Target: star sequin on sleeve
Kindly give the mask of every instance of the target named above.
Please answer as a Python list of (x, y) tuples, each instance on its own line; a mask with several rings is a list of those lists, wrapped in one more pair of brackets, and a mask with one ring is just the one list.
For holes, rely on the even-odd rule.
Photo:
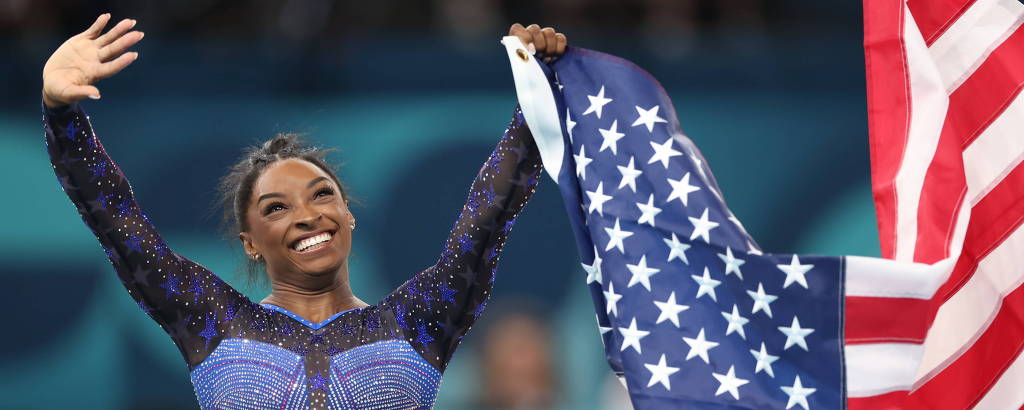
[(161, 288), (165, 289), (166, 293), (166, 298), (169, 298), (173, 295), (177, 295), (183, 292), (179, 289), (180, 283), (180, 278), (176, 275), (169, 275), (166, 282), (160, 285)]
[(439, 286), (440, 296), (442, 301), (448, 303), (455, 304), (454, 296), (458, 291), (449, 287), (447, 282), (442, 281)]
[(471, 234), (468, 232), (464, 232), (458, 239), (460, 250), (463, 253), (468, 253), (474, 251), (476, 241), (473, 240)]
[(419, 344), (424, 348), (426, 348), (428, 343), (433, 342), (435, 339), (429, 335), (425, 324), (422, 323), (417, 326), (417, 335), (414, 341)]
[(131, 200), (125, 197), (117, 206), (118, 216), (125, 216), (132, 215), (133, 211), (133, 204)]
[(79, 125), (75, 123), (78, 121), (72, 121), (67, 127), (64, 134), (66, 138), (73, 142), (77, 141), (78, 134), (83, 128)]
[(125, 243), (128, 248), (133, 251), (139, 252), (143, 252), (142, 245), (142, 237), (134, 234), (129, 236)]
[(88, 167), (88, 171), (93, 175), (88, 182), (93, 182), (98, 178), (107, 176), (108, 168), (109, 165), (105, 162), (100, 161), (93, 165)]
[(205, 326), (203, 330), (198, 335), (205, 339), (205, 346), (206, 350), (209, 350), (209, 345), (213, 338), (217, 337), (219, 333), (216, 327), (217, 321), (215, 312), (209, 312), (205, 320)]
[(206, 293), (204, 289), (200, 280), (193, 278), (189, 287), (188, 292), (194, 294), (194, 303), (198, 303), (199, 297)]
[(324, 377), (318, 369), (315, 374), (309, 381), (309, 388), (314, 391), (319, 390), (327, 393), (328, 383), (328, 379)]

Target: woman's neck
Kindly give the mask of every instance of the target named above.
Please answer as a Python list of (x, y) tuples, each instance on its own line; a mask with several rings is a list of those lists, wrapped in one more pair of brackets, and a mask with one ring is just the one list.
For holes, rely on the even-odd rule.
[(365, 302), (357, 298), (352, 292), (348, 282), (339, 278), (328, 286), (316, 289), (310, 289), (281, 281), (271, 280), (271, 294), (261, 301), (261, 303), (279, 306), (313, 323), (318, 323), (341, 311), (368, 306)]

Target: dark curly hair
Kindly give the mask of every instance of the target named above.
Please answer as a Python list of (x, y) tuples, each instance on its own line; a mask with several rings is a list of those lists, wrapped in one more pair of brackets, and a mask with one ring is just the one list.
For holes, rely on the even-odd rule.
[[(327, 173), (339, 188), (342, 198), (348, 203), (350, 198), (335, 171), (335, 166), (326, 160), (326, 155), (334, 150), (312, 146), (300, 138), (302, 134), (292, 133), (280, 133), (262, 144), (248, 147), (244, 150), (242, 156), (218, 182), (218, 204), (222, 211), (223, 230), (230, 243), (235, 243), (239, 233), (248, 230), (247, 211), (251, 202), (253, 187), (257, 179), (269, 165), (282, 160), (293, 158), (301, 159), (311, 163)], [(242, 270), (252, 283), (266, 276), (258, 274), (263, 265), (247, 257)]]

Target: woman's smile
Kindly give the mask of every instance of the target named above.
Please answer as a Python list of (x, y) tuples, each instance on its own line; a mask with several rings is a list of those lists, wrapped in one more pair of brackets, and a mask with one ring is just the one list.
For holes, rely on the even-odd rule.
[(290, 249), (295, 253), (304, 256), (318, 256), (330, 247), (334, 242), (334, 231), (326, 231), (305, 235), (293, 241)]
[(321, 276), (328, 274), (348, 276), (345, 266), (351, 246), (351, 228), (354, 224), (354, 218), (348, 210), (341, 189), (330, 175), (313, 163), (302, 159), (290, 158), (275, 163), (267, 168), (255, 181), (252, 196), (254, 200), (248, 213), (250, 220), (249, 229), (240, 236), (249, 253), (263, 255), (271, 282), (280, 281), (307, 280), (308, 275)]

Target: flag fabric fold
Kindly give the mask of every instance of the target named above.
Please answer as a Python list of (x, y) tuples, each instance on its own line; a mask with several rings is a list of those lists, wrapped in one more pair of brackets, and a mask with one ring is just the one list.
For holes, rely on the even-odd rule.
[(671, 101), (653, 77), (625, 59), (572, 46), (550, 69), (531, 57), (515, 37), (504, 38), (524, 115), (542, 152), (545, 167), (562, 194), (595, 305), (598, 325), (611, 368), (624, 380), (636, 409), (718, 408), (839, 408), (845, 406), (843, 352), (843, 258), (762, 253), (727, 206), (706, 162), (692, 141), (681, 133)]
[(635, 408), (702, 408), (1007, 409), (1024, 407), (1024, 133), (1024, 4), (1018, 0), (864, 0), (864, 23), (872, 181), (883, 258), (835, 257), (763, 253), (728, 208), (704, 157), (681, 131), (672, 103), (653, 77), (629, 62), (606, 54), (573, 47), (550, 67), (536, 61), (513, 36), (504, 39), (520, 102), (549, 174), (558, 184), (576, 239), (610, 368), (625, 381)]
[[(952, 408), (1007, 409), (1024, 407), (1024, 261), (1024, 164), (1024, 13), (1024, 4), (1017, 0), (864, 0), (865, 55), (873, 189), (883, 257), (895, 260), (871, 274), (882, 285), (847, 286), (847, 349), (849, 406), (858, 409), (911, 408)], [(847, 278), (862, 277), (850, 262)], [(917, 280), (917, 290), (900, 285)]]

